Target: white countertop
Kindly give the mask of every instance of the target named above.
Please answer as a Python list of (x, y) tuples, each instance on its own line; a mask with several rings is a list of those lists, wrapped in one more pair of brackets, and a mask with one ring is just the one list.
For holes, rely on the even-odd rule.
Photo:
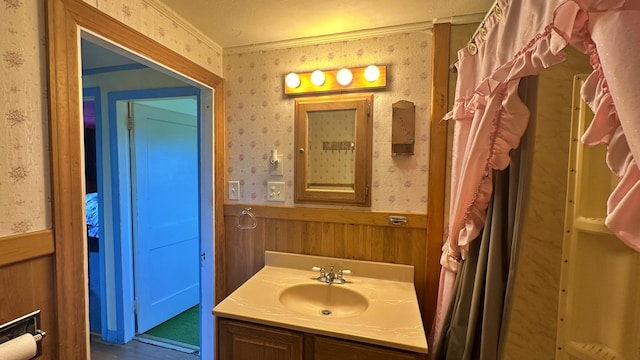
[[(265, 257), (266, 266), (257, 273), (213, 309), (213, 315), (322, 335), (379, 345), (421, 353), (427, 353), (427, 344), (413, 282), (413, 266), (273, 252), (266, 252)], [(310, 270), (312, 266), (330, 267), (334, 266), (336, 271), (340, 269), (348, 269), (353, 271), (353, 275), (345, 275), (346, 284), (326, 284), (325, 286), (347, 287), (366, 297), (370, 301), (367, 310), (359, 314), (346, 317), (334, 317), (300, 313), (289, 309), (280, 303), (279, 298), (282, 291), (293, 285), (306, 284), (322, 284), (315, 279), (319, 274)]]

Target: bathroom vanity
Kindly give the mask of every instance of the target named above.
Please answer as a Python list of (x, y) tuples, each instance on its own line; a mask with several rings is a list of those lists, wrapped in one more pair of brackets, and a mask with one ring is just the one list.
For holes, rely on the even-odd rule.
[[(265, 252), (265, 267), (214, 308), (213, 312), (216, 316), (217, 338), (216, 350), (219, 360), (269, 359), (332, 360), (348, 359), (387, 360), (424, 359), (427, 352), (427, 343), (413, 284), (413, 266), (273, 252)], [(337, 280), (339, 270), (350, 270), (352, 275), (344, 275), (345, 284)], [(319, 281), (321, 271), (312, 271), (312, 267), (324, 268), (325, 278)], [(334, 274), (330, 276), (330, 268), (334, 267)]]
[(225, 319), (218, 319), (218, 329), (219, 339), (218, 343), (219, 359), (267, 359), (346, 360), (364, 359), (371, 360), (409, 360), (424, 359), (424, 354), (400, 350), (358, 342), (350, 341), (280, 328), (266, 326), (247, 322)]

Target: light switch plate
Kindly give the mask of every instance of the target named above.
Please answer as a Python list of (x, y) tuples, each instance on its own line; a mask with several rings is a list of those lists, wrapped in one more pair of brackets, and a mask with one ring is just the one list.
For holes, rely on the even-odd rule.
[(228, 196), (229, 200), (239, 200), (240, 198), (240, 185), (239, 181), (228, 181)]
[(283, 174), (283, 155), (277, 155), (278, 160), (277, 164), (271, 164), (270, 161), (268, 165), (269, 167), (269, 174), (272, 176), (282, 176)]
[(267, 182), (267, 201), (284, 202), (285, 200), (285, 182)]

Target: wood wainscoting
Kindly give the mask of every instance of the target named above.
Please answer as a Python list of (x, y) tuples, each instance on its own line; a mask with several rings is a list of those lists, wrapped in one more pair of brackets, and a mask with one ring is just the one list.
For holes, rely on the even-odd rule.
[[(223, 264), (224, 275), (216, 278), (216, 302), (221, 301), (264, 266), (264, 251), (269, 250), (323, 256), (413, 265), (416, 291), (422, 313), (425, 314), (424, 304), (427, 295), (425, 292), (426, 276), (427, 237), (426, 232), (427, 216), (423, 214), (380, 212), (319, 208), (271, 206), (267, 205), (228, 205), (224, 206), (225, 230), (226, 235), (223, 256), (216, 259)], [(239, 229), (237, 225), (238, 218), (244, 208), (250, 208), (256, 219), (256, 229)], [(403, 225), (392, 225), (389, 220), (390, 215), (407, 216), (407, 223)]]
[(44, 359), (55, 359), (58, 344), (57, 327), (57, 317), (55, 299), (55, 274), (54, 251), (54, 239), (52, 229), (0, 237), (0, 290), (4, 296), (0, 296), (0, 325), (37, 310), (41, 310), (40, 322), (41, 330), (48, 332), (41, 343)]

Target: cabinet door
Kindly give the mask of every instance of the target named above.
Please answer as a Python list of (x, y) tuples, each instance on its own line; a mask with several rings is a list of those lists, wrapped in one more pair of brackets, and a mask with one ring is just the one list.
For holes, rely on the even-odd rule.
[(302, 347), (303, 339), (302, 334), (290, 331), (236, 321), (221, 319), (219, 321), (219, 360), (302, 360)]
[(411, 360), (424, 359), (424, 355), (417, 354), (399, 350), (395, 350), (376, 346), (340, 340), (318, 336), (314, 336), (313, 347), (313, 360), (360, 360), (364, 359), (369, 360)]

